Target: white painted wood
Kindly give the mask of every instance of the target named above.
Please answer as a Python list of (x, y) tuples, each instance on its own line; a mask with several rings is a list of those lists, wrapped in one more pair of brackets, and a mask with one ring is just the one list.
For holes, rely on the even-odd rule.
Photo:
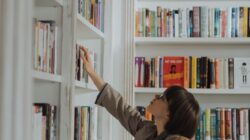
[(135, 44), (138, 45), (163, 45), (178, 44), (182, 45), (191, 44), (205, 44), (209, 45), (220, 44), (224, 45), (227, 44), (233, 45), (232, 44), (236, 45), (241, 44), (250, 45), (250, 38), (175, 38), (157, 37), (135, 37)]
[(52, 7), (63, 6), (63, 0), (35, 0), (35, 5), (38, 6)]
[(88, 21), (83, 17), (79, 14), (77, 14), (77, 37), (78, 39), (89, 38), (91, 39), (96, 38), (102, 38), (100, 39), (104, 38), (104, 33), (97, 28)]
[(1, 38), (0, 45), (0, 140), (31, 140), (32, 136), (32, 99), (31, 88), (32, 84), (31, 69), (31, 48), (32, 42), (31, 38), (32, 16), (32, 0), (14, 1), (16, 0), (0, 0), (0, 34)]
[[(135, 101), (134, 103), (133, 85), (134, 87), (133, 81), (134, 65), (133, 67), (134, 61), (134, 35), (133, 37), (134, 31), (134, 1), (132, 0), (126, 0), (125, 3), (125, 33), (125, 46), (124, 44), (125, 50), (125, 64), (124, 66), (125, 70), (124, 74), (125, 82), (125, 90), (124, 97), (127, 103), (131, 105), (132, 106), (134, 106)], [(133, 139), (132, 135), (125, 130), (124, 131), (124, 140), (129, 140)]]
[(248, 0), (218, 0), (220, 1), (214, 0), (175, 0), (155, 0), (141, 0), (139, 1), (135, 1), (135, 10), (139, 8), (144, 8), (146, 7), (152, 10), (156, 10), (157, 6), (160, 6), (164, 8), (191, 8), (194, 6), (199, 6), (214, 7), (218, 7), (223, 8), (232, 7), (249, 6), (250, 6), (250, 4)]
[[(207, 108), (222, 107), (244, 107), (249, 108), (249, 95), (240, 95), (240, 96), (235, 94), (233, 95), (211, 95), (207, 96), (199, 94), (194, 94), (195, 99), (196, 98), (200, 105), (200, 107), (204, 109), (204, 108), (209, 107)], [(152, 100), (154, 99), (155, 95), (156, 94), (137, 94), (135, 95), (136, 105), (140, 105), (145, 106), (149, 105)]]
[[(229, 95), (243, 95), (245, 94), (250, 95), (250, 89), (186, 89), (190, 92), (194, 94), (207, 95), (226, 95), (224, 96)], [(138, 94), (148, 93), (151, 94), (159, 94), (163, 93), (166, 89), (167, 88), (141, 88), (137, 87), (136, 89), (135, 87), (135, 93)]]
[(62, 81), (62, 76), (48, 73), (36, 71), (33, 70), (32, 73), (32, 77), (38, 80), (43, 80), (52, 82), (56, 82), (61, 83)]

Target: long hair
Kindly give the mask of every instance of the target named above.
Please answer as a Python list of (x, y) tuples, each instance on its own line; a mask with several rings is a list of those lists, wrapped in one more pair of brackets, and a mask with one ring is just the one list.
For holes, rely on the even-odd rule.
[(199, 114), (200, 108), (198, 103), (192, 94), (185, 89), (185, 88), (178, 86), (170, 86), (165, 92), (164, 90), (164, 95), (168, 102), (169, 109), (170, 115), (168, 123), (165, 126), (165, 130), (171, 135), (180, 135), (191, 139), (194, 135), (196, 131), (198, 123), (199, 118)]

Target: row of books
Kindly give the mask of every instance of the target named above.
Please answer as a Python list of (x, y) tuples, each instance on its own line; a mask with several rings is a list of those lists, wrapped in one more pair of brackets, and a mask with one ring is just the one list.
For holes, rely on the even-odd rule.
[(237, 57), (233, 58), (211, 58), (204, 56), (205, 57), (188, 56), (166, 56), (162, 57), (158, 56), (153, 58), (139, 57), (135, 57), (135, 75), (134, 79), (135, 83), (135, 87), (144, 87), (167, 88), (173, 85), (177, 85), (182, 86), (186, 88), (197, 88), (222, 89), (220, 88), (227, 89), (246, 88), (250, 88), (250, 58)]
[(240, 7), (218, 8), (209, 8), (204, 6), (202, 7), (196, 6), (192, 8), (181, 8), (177, 9), (169, 8), (163, 8), (158, 5), (157, 10), (151, 10), (147, 8), (140, 8), (136, 13), (136, 23), (135, 33), (137, 37), (222, 37), (250, 37), (250, 7)]
[(216, 140), (214, 139), (221, 140), (249, 140), (250, 138), (250, 123), (249, 125), (250, 119), (250, 109), (246, 108), (215, 108), (211, 109), (206, 109), (200, 113), (200, 120), (198, 126), (198, 128), (196, 134), (196, 140)]
[(57, 42), (57, 31), (58, 29), (56, 25), (55, 21), (47, 20), (49, 21), (39, 21), (35, 19), (34, 18), (33, 27), (33, 49), (32, 49), (34, 69), (38, 71), (46, 72), (49, 73), (56, 74), (57, 70), (57, 53), (58, 49)]
[(75, 115), (74, 136), (74, 140), (97, 140), (97, 107), (93, 108), (86, 106), (78, 106), (80, 107), (75, 107)]
[(78, 13), (81, 15), (86, 19), (92, 24), (103, 32), (104, 32), (104, 0), (78, 0)]
[[(84, 45), (81, 45), (77, 44), (76, 47), (76, 66), (75, 79), (79, 81), (82, 81), (83, 83), (87, 83), (91, 82), (90, 78), (87, 73), (84, 67), (84, 64), (82, 58), (81, 60), (81, 55), (80, 51), (83, 46)], [(97, 54), (92, 51), (89, 51), (90, 57), (93, 63), (94, 70), (96, 71), (97, 69)]]
[(57, 119), (57, 108), (56, 106), (45, 103), (35, 103), (33, 106), (33, 114), (34, 118), (33, 123), (33, 140), (56, 140), (57, 138), (56, 132), (57, 133), (56, 129)]

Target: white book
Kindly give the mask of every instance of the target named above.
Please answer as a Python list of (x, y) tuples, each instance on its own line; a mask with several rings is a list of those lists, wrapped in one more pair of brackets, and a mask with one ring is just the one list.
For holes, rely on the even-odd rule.
[(210, 14), (209, 12), (210, 20), (210, 24), (209, 22), (210, 30), (210, 36), (208, 37), (214, 37), (214, 25), (215, 19), (214, 21), (215, 15), (215, 11), (214, 13), (215, 9), (214, 8), (210, 8)]
[(245, 140), (245, 134), (244, 127), (245, 119), (243, 118), (245, 118), (244, 114), (244, 110), (242, 108), (240, 111), (240, 140)]
[(54, 74), (57, 74), (58, 69), (57, 71), (57, 66), (58, 62), (57, 64), (58, 58), (57, 60), (58, 55), (57, 57), (58, 53), (58, 48), (59, 50), (58, 41), (57, 43), (58, 39), (57, 41), (58, 35), (58, 28), (59, 27), (55, 26), (54, 35), (54, 41), (53, 39), (54, 43), (54, 46), (53, 47), (55, 48), (54, 55), (54, 61), (53, 59), (54, 63), (53, 61), (54, 65)]
[(248, 111), (248, 109), (244, 109), (244, 118), (245, 120), (244, 125), (245, 139), (245, 140), (249, 140), (249, 119), (248, 121), (249, 117), (248, 114), (249, 116)]
[(38, 54), (39, 58), (38, 57), (39, 61), (39, 71), (42, 71), (43, 67), (43, 63), (42, 65), (43, 59), (43, 42), (44, 44), (43, 39), (43, 33), (44, 35), (43, 30), (43, 26), (41, 22), (39, 29), (39, 56)]
[(201, 37), (208, 37), (208, 11), (207, 7), (203, 6), (202, 8), (201, 6), (201, 16), (200, 14), (201, 20), (201, 28), (200, 26), (201, 30)]
[(186, 10), (186, 24), (187, 22), (186, 27), (187, 37), (190, 37), (190, 24), (189, 20), (191, 20), (189, 18), (190, 14), (190, 10), (188, 7)]
[(223, 79), (224, 83), (224, 88), (227, 89), (229, 88), (229, 76), (228, 78), (229, 74), (228, 63), (228, 58), (224, 58), (224, 62), (223, 66), (225, 67), (223, 69), (224, 73), (223, 71), (224, 75), (223, 78), (224, 76), (224, 81)]
[(175, 32), (174, 30), (175, 34), (175, 37), (179, 37), (179, 13), (177, 12), (176, 14), (176, 10), (173, 14), (174, 14), (174, 19), (175, 21), (174, 22), (175, 26), (174, 24), (175, 28)]
[(235, 57), (237, 58), (234, 58), (234, 73), (235, 71), (234, 78), (234, 87), (237, 88), (250, 88), (250, 58), (239, 57)]
[(97, 135), (98, 121), (98, 108), (97, 107), (93, 107), (90, 111), (91, 111), (90, 114), (91, 112), (90, 116), (91, 114), (90, 122), (91, 120), (90, 125), (90, 140), (97, 140)]
[(37, 21), (35, 24), (35, 39), (34, 54), (34, 66), (35, 70), (37, 70), (39, 66), (38, 67), (39, 63), (38, 65), (39, 51), (38, 53), (39, 47), (39, 24)]
[(187, 23), (188, 25), (187, 21), (188, 23), (187, 18), (187, 10), (186, 10), (182, 8), (180, 9), (181, 13), (180, 12), (181, 16), (181, 22), (180, 20), (181, 24), (182, 22), (181, 27), (182, 25), (181, 30), (182, 28), (180, 36), (183, 37), (187, 37)]

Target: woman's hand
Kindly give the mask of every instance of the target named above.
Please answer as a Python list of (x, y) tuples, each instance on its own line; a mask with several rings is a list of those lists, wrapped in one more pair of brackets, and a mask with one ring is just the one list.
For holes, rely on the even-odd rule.
[(90, 55), (87, 49), (83, 47), (80, 49), (80, 54), (81, 58), (83, 61), (85, 69), (89, 75), (93, 75), (95, 72), (93, 67), (93, 63), (91, 59)]
[(90, 57), (89, 53), (87, 49), (83, 47), (83, 48), (80, 49), (81, 58), (83, 61), (85, 69), (91, 78), (98, 90), (101, 91), (103, 88), (105, 84), (105, 82), (103, 80), (94, 70), (91, 58)]

